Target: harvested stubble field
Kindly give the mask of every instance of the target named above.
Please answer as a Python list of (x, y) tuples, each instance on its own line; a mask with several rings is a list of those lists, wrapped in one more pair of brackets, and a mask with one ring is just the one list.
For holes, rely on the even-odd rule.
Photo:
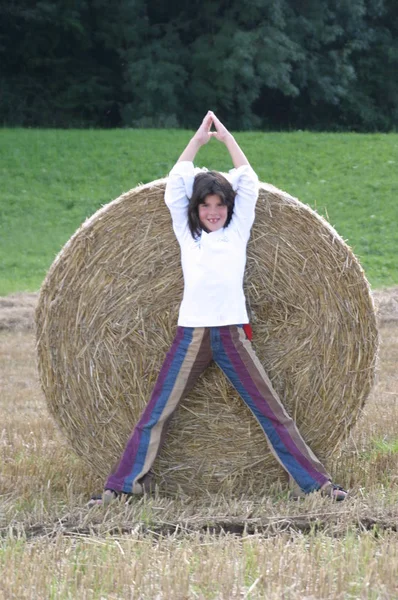
[(105, 512), (99, 508), (88, 510), (85, 504), (92, 491), (98, 491), (102, 484), (72, 452), (59, 434), (47, 411), (36, 374), (33, 326), (34, 294), (0, 299), (0, 331), (1, 441), (2, 463), (0, 490), (1, 547), (0, 552), (0, 598), (163, 599), (220, 598), (314, 599), (387, 599), (398, 598), (398, 378), (396, 367), (398, 359), (398, 292), (396, 288), (374, 293), (379, 309), (381, 344), (377, 383), (361, 418), (331, 469), (336, 480), (351, 489), (351, 498), (343, 504), (333, 504), (315, 494), (298, 501), (289, 500), (284, 490), (274, 488), (266, 499), (247, 497), (231, 500), (215, 495), (199, 502), (187, 497), (165, 497), (159, 493), (155, 497), (139, 499), (130, 505), (113, 505)]

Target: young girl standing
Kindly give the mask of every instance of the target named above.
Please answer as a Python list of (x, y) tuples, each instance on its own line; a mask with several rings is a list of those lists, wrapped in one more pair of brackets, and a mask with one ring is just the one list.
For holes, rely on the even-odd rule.
[[(289, 417), (256, 355), (251, 344), (251, 333), (243, 289), (243, 282), (246, 259), (246, 249), (255, 215), (255, 207), (258, 195), (258, 179), (236, 140), (210, 110), (170, 173), (166, 187), (165, 200), (172, 216), (173, 228), (181, 249), (181, 259), (184, 278), (184, 294), (180, 309), (176, 336), (162, 366), (150, 399), (126, 446), (120, 461), (107, 480), (102, 496), (93, 498), (91, 504), (106, 504), (122, 494), (141, 494), (150, 489), (152, 466), (159, 452), (170, 420), (181, 399), (191, 390), (201, 373), (214, 360), (234, 386), (259, 422), (274, 456), (305, 493), (317, 490), (335, 500), (344, 500), (347, 492), (332, 483), (328, 473), (303, 440), (294, 421)], [(195, 169), (192, 162), (200, 148), (213, 137), (225, 145), (235, 166), (226, 177), (217, 172)]]

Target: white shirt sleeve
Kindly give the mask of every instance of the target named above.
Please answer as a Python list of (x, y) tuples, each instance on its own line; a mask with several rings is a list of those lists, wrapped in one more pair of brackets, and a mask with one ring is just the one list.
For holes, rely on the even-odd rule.
[(180, 244), (186, 236), (191, 236), (188, 224), (188, 212), (189, 200), (192, 195), (193, 186), (195, 175), (203, 170), (195, 168), (192, 162), (188, 161), (182, 161), (175, 164), (170, 173), (166, 184), (165, 195), (165, 201), (170, 211), (172, 219), (174, 232)]
[(250, 165), (243, 165), (235, 169), (230, 170), (227, 177), (236, 193), (233, 215), (231, 222), (244, 237), (248, 239), (250, 235), (250, 231), (254, 221), (255, 215), (255, 208), (258, 197), (259, 190), (258, 177)]

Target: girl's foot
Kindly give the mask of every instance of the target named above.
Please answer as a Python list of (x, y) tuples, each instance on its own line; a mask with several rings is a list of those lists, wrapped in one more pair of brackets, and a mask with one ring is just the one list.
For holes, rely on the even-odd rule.
[(121, 497), (120, 493), (110, 489), (106, 489), (101, 495), (96, 495), (91, 498), (87, 505), (88, 508), (91, 508), (95, 506), (102, 506), (106, 507), (110, 504), (117, 499)]
[(348, 494), (342, 487), (331, 482), (327, 482), (324, 486), (321, 487), (320, 491), (322, 496), (328, 497), (334, 501), (341, 501), (345, 500)]

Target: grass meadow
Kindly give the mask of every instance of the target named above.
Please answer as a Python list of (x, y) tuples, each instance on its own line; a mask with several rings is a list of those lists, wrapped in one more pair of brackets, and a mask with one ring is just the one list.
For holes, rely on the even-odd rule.
[[(335, 480), (351, 491), (345, 503), (333, 503), (315, 493), (294, 502), (283, 489), (271, 488), (268, 496), (230, 498), (217, 495), (199, 498), (163, 496), (160, 489), (154, 496), (136, 499), (133, 503), (88, 509), (85, 505), (92, 492), (100, 490), (103, 482), (74, 454), (49, 415), (37, 378), (34, 334), (28, 320), (14, 318), (7, 327), (0, 318), (0, 599), (165, 600), (221, 599), (318, 600), (398, 600), (398, 290), (381, 289), (398, 284), (395, 252), (397, 245), (397, 135), (314, 134), (305, 132), (283, 134), (243, 133), (238, 138), (261, 178), (293, 194), (325, 214), (360, 258), (378, 301), (389, 309), (380, 315), (381, 348), (376, 384), (359, 421), (329, 467)], [(0, 295), (37, 290), (56, 253), (84, 219), (102, 205), (138, 183), (165, 176), (190, 134), (182, 131), (58, 131), (0, 130)], [(200, 153), (198, 163), (224, 170), (230, 167), (225, 150), (213, 142)], [(15, 297), (0, 303), (0, 312), (13, 304)]]
[[(173, 130), (140, 130), (78, 131), (1, 129), (0, 138), (0, 296), (13, 292), (38, 290), (48, 268), (59, 250), (86, 217), (100, 207), (141, 182), (146, 183), (166, 175), (173, 165), (190, 136), (190, 132)], [(288, 133), (238, 133), (238, 139), (262, 181), (269, 182), (314, 207), (325, 216), (354, 250), (374, 287), (390, 286), (398, 283), (395, 252), (398, 245), (397, 211), (398, 179), (398, 134), (337, 134), (300, 132)], [(231, 166), (228, 154), (223, 146), (214, 140), (200, 151), (196, 163), (220, 170), (228, 170)]]

